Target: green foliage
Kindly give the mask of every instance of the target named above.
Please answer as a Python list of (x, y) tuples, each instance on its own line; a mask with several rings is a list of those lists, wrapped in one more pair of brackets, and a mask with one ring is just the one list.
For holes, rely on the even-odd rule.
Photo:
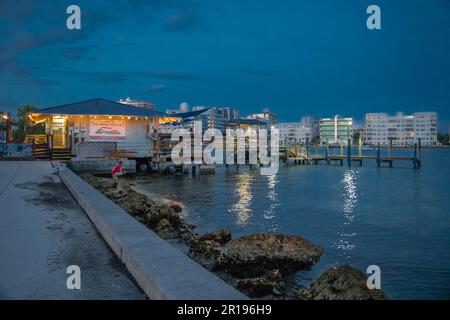
[(447, 134), (438, 134), (438, 138), (437, 136), (438, 142), (439, 142), (444, 145), (450, 145), (450, 136), (447, 132)]
[(34, 126), (31, 125), (29, 117), (30, 113), (39, 110), (33, 106), (29, 105), (25, 105), (17, 110), (17, 114), (18, 118), (16, 123), (17, 127), (13, 133), (14, 139), (20, 139), (18, 140), (24, 139), (27, 134), (45, 134), (45, 125), (41, 124)]

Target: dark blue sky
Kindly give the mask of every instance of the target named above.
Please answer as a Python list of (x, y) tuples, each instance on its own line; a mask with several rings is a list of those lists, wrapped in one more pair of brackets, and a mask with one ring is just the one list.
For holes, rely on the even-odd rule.
[[(191, 105), (220, 106), (235, 106), (245, 114), (268, 107), (286, 121), (297, 121), (302, 115), (311, 114), (317, 117), (338, 114), (362, 119), (366, 112), (394, 112), (437, 111), (440, 117), (440, 131), (448, 131), (450, 122), (450, 0), (294, 0), (290, 1), (248, 0), (196, 0), (38, 1), (0, 0), (0, 110), (13, 110), (24, 103), (44, 107), (98, 97), (117, 99), (129, 96), (154, 102), (160, 110), (176, 107), (184, 100)], [(80, 5), (82, 12), (82, 31), (69, 31), (66, 27), (66, 7), (71, 4)], [(382, 31), (371, 31), (366, 28), (366, 7), (371, 4), (380, 5), (382, 12)]]

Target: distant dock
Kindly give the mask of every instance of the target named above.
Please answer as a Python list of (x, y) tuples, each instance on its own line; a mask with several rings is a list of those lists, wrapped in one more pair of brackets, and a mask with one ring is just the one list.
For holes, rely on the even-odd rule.
[(366, 156), (362, 156), (362, 146), (361, 141), (358, 146), (358, 155), (353, 155), (351, 151), (351, 142), (349, 138), (346, 148), (346, 152), (344, 155), (344, 145), (340, 144), (340, 154), (336, 155), (331, 155), (329, 151), (329, 146), (326, 142), (325, 150), (325, 154), (319, 154), (317, 143), (314, 147), (315, 151), (312, 155), (310, 151), (311, 145), (307, 143), (302, 152), (298, 146), (287, 147), (284, 151), (285, 155), (284, 159), (286, 163), (301, 164), (305, 165), (310, 164), (317, 164), (325, 162), (328, 165), (337, 163), (342, 166), (346, 163), (351, 166), (355, 163), (361, 167), (365, 161), (376, 161), (377, 167), (382, 167), (382, 163), (387, 163), (389, 167), (393, 168), (394, 162), (403, 161), (408, 161), (412, 163), (414, 169), (419, 169), (422, 165), (422, 148), (420, 139), (415, 144), (413, 154), (412, 156), (393, 156), (393, 150), (392, 139), (388, 145), (388, 156), (381, 156), (381, 148), (379, 143), (376, 148), (376, 155)]

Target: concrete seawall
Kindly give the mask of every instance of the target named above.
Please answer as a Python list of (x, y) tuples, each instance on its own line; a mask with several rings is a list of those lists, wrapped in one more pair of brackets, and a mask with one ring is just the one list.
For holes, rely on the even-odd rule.
[(69, 169), (68, 168), (59, 172), (59, 176), (83, 210), (84, 210), (113, 251), (124, 264), (139, 285), (150, 299), (180, 299), (193, 300), (248, 299), (247, 297), (204, 268), (140, 223)]

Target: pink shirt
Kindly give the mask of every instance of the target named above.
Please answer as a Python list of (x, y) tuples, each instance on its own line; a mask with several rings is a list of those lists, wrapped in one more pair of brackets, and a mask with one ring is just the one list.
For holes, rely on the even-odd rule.
[(112, 173), (113, 176), (114, 174), (122, 172), (122, 164), (119, 164), (117, 165), (113, 168), (111, 173)]

